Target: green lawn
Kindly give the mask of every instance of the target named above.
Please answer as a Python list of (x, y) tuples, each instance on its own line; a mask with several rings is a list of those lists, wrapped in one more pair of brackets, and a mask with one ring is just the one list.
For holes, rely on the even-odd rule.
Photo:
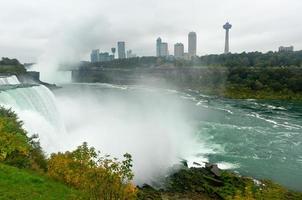
[(27, 171), (1, 164), (0, 165), (0, 199), (7, 200), (53, 200), (76, 199), (80, 199), (81, 193), (65, 185), (52, 180), (46, 177)]

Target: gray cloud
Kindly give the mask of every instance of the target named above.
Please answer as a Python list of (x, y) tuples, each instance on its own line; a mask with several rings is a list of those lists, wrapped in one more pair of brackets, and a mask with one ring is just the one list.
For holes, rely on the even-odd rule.
[(233, 25), (231, 32), (231, 52), (254, 51), (263, 51), (276, 50), (279, 45), (294, 45), (296, 49), (302, 49), (302, 28), (300, 24), (302, 4), (301, 0), (256, 0), (252, 1), (232, 0), (223, 1), (219, 0), (130, 0), (126, 1), (120, 0), (107, 1), (103, 0), (62, 0), (58, 1), (42, 0), (12, 0), (8, 1), (2, 0), (0, 4), (2, 9), (0, 13), (0, 55), (19, 58), (24, 62), (43, 60), (47, 57), (54, 57), (58, 60), (65, 59), (88, 59), (89, 49), (99, 48), (103, 51), (109, 51), (111, 47), (116, 45), (117, 40), (126, 40), (126, 45), (139, 55), (155, 55), (155, 39), (159, 36), (169, 43), (170, 50), (172, 53), (174, 43), (179, 42), (187, 43), (187, 33), (192, 30), (198, 33), (198, 54), (221, 53), (223, 49), (224, 35), (222, 26), (228, 19)]

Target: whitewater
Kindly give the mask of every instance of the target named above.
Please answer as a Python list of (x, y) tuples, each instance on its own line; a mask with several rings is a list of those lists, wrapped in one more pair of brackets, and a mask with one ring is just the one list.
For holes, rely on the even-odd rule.
[(41, 145), (48, 155), (53, 152), (71, 150), (85, 141), (105, 154), (110, 154), (120, 158), (125, 152), (132, 153), (134, 162), (135, 182), (139, 184), (156, 182), (158, 178), (164, 176), (173, 165), (184, 159), (191, 165), (195, 162), (214, 162), (224, 169), (230, 169), (239, 173), (260, 179), (265, 178), (271, 179), (292, 189), (301, 190), (302, 186), (302, 147), (302, 105), (298, 103), (279, 101), (231, 100), (208, 96), (196, 91), (189, 90), (185, 92), (180, 92), (175, 90), (152, 88), (152, 87), (103, 84), (63, 84), (63, 88), (52, 91), (41, 85), (8, 89), (1, 89), (3, 86), (20, 84), (15, 77), (0, 77), (0, 84), (0, 104), (15, 111), (24, 122), (24, 128), (31, 134), (39, 134)]

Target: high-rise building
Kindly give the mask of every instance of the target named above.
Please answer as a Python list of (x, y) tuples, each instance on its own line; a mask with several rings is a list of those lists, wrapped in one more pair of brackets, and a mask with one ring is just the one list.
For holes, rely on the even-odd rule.
[(159, 37), (156, 41), (156, 56), (159, 57), (167, 57), (169, 54), (168, 47), (168, 43), (162, 42), (162, 39)]
[(279, 52), (293, 52), (294, 51), (294, 47), (292, 46), (287, 47), (281, 46), (279, 48)]
[(174, 46), (174, 57), (178, 59), (182, 58), (180, 59), (184, 58), (184, 45), (181, 43), (176, 43)]
[(197, 36), (195, 32), (190, 32), (188, 35), (188, 52), (189, 56), (194, 57), (196, 56), (197, 48)]
[(99, 49), (94, 49), (96, 50), (92, 50), (91, 55), (90, 53), (91, 61), (93, 63), (99, 62)]
[(168, 43), (161, 43), (160, 48), (160, 56), (163, 57), (167, 57), (169, 54), (168, 47)]
[(109, 54), (108, 52), (103, 52), (105, 53), (100, 53), (99, 56), (99, 62), (105, 62), (112, 61), (114, 58), (114, 56)]
[(162, 40), (160, 37), (156, 40), (156, 56), (158, 57), (162, 56), (160, 54), (161, 50), (161, 46)]
[(229, 53), (229, 31), (232, 27), (232, 25), (228, 22), (222, 27), (226, 30), (225, 39), (225, 48), (224, 53), (227, 54)]
[(125, 42), (124, 41), (120, 41), (119, 43), (118, 41), (118, 58), (121, 59), (125, 59), (126, 57), (125, 46)]
[(101, 62), (106, 62), (110, 61), (114, 59), (114, 56), (109, 54), (108, 52), (100, 53), (99, 49), (94, 49), (96, 50), (92, 50), (90, 57), (91, 55), (91, 61), (92, 63)]

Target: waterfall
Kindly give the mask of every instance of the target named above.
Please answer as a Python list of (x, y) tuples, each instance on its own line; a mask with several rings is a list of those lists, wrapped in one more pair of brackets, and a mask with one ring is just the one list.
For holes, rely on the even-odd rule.
[[(24, 127), (30, 135), (35, 134), (39, 134), (41, 145), (49, 152), (58, 150), (56, 146), (57, 145), (56, 138), (58, 138), (58, 135), (65, 134), (65, 129), (58, 110), (56, 105), (55, 98), (53, 94), (49, 89), (42, 85), (38, 85), (40, 86), (35, 86), (12, 89), (0, 91), (0, 105), (6, 108), (10, 108), (17, 113), (19, 117), (24, 123)], [(0, 84), (18, 84), (19, 82), (16, 76), (9, 77), (0, 77)]]
[(0, 76), (0, 85), (15, 85), (20, 84), (19, 80), (18, 79), (15, 75), (11, 76)]

